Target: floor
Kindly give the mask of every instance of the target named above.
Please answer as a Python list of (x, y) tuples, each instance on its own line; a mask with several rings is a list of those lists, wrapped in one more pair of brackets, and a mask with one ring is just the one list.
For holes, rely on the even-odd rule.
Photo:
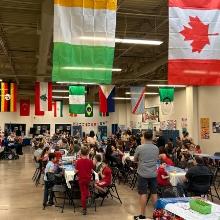
[[(0, 161), (0, 220), (61, 220), (70, 220), (74, 219), (79, 220), (89, 218), (91, 220), (112, 220), (116, 219), (125, 220), (132, 220), (134, 215), (138, 214), (138, 199), (137, 192), (131, 190), (128, 186), (120, 185), (119, 188), (119, 193), (122, 199), (123, 204), (121, 205), (116, 201), (110, 199), (106, 201), (103, 207), (99, 207), (96, 213), (93, 208), (88, 210), (88, 216), (82, 216), (79, 207), (74, 214), (73, 207), (65, 207), (64, 213), (60, 213), (60, 209), (53, 207), (49, 207), (45, 210), (42, 210), (42, 204), (43, 186), (35, 187), (31, 179), (34, 171), (34, 165), (32, 159), (32, 155), (28, 146), (24, 150), (24, 154), (19, 160), (11, 161)], [(147, 216), (151, 218), (153, 209), (151, 204), (147, 209)]]

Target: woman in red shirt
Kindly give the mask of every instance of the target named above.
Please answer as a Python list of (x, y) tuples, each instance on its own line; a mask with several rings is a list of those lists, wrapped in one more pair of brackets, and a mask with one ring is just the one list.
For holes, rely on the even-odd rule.
[(160, 154), (160, 156), (159, 156), (161, 160), (165, 162), (168, 166), (174, 166), (174, 162), (170, 159), (168, 155), (164, 154)]

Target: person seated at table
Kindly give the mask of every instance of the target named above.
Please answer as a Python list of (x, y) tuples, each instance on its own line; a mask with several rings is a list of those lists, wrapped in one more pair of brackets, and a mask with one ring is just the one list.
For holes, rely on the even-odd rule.
[(130, 156), (134, 156), (136, 148), (137, 148), (137, 144), (136, 139), (133, 135), (130, 139), (130, 152), (129, 150)]
[(35, 157), (35, 161), (38, 162), (41, 158), (41, 157), (43, 150), (44, 145), (41, 143), (40, 144), (35, 146), (34, 157)]
[(124, 154), (115, 146), (113, 144), (111, 147), (112, 151), (111, 156), (118, 159), (121, 159)]
[(95, 157), (97, 150), (97, 146), (92, 144), (90, 146), (89, 157), (91, 160)]
[(58, 145), (55, 147), (55, 149), (54, 153), (56, 158), (55, 163), (55, 164), (59, 164), (59, 163), (62, 158), (62, 152), (61, 154), (60, 149)]
[(179, 183), (177, 185), (177, 189), (180, 196), (184, 196), (185, 194), (187, 197), (187, 192), (191, 192), (195, 191), (197, 192), (201, 191), (201, 192), (205, 189), (203, 188), (207, 188), (207, 192), (209, 187), (210, 186), (200, 185), (196, 184), (198, 183), (193, 182), (193, 178), (197, 176), (206, 175), (212, 175), (208, 167), (204, 165), (203, 159), (199, 157), (195, 157), (195, 158), (194, 162), (193, 160), (194, 166), (188, 170), (185, 176), (185, 181), (183, 184)]
[(81, 195), (81, 202), (83, 209), (83, 210), (82, 214), (85, 215), (87, 214), (86, 203), (86, 201), (90, 195), (89, 188), (89, 186), (91, 179), (93, 171), (93, 161), (89, 159), (88, 158), (89, 151), (88, 147), (85, 147), (85, 146), (81, 148), (81, 158), (76, 161), (75, 165), (76, 173), (78, 176), (79, 180), (79, 184)]
[(174, 163), (169, 156), (170, 155), (168, 155), (164, 153), (162, 154), (161, 155), (160, 153), (159, 158), (165, 162), (168, 166), (174, 166)]
[(98, 196), (102, 197), (105, 196), (106, 196), (106, 192), (105, 188), (111, 185), (112, 181), (112, 171), (108, 165), (108, 163), (106, 160), (102, 162), (102, 168), (100, 173), (101, 179), (97, 182), (95, 183), (95, 187), (98, 191)]
[(201, 154), (202, 153), (200, 145), (197, 145), (195, 148), (195, 153), (197, 154)]
[(96, 154), (93, 160), (93, 163), (95, 167), (94, 169), (96, 173), (100, 173), (100, 172), (102, 168), (103, 163), (102, 162), (102, 158), (100, 154)]
[(162, 159), (159, 167), (157, 171), (157, 180), (158, 186), (163, 187), (167, 186), (171, 186), (169, 179), (169, 176), (165, 169), (166, 169), (166, 165), (167, 165)]
[[(55, 164), (56, 158), (54, 153), (51, 153), (48, 155), (49, 161), (46, 166), (45, 170), (44, 181), (45, 183), (44, 187), (44, 191), (43, 208), (44, 208), (48, 205), (52, 205), (54, 204), (53, 199), (54, 196), (52, 192), (49, 196), (49, 189), (50, 191), (50, 189), (53, 185), (53, 183), (47, 179), (49, 178), (47, 177), (48, 173), (55, 173)], [(48, 202), (48, 197), (49, 197), (49, 201)]]
[(171, 138), (169, 138), (167, 144), (165, 145), (165, 149), (166, 155), (167, 153), (170, 157), (172, 155), (174, 147), (173, 143), (173, 139)]
[(42, 152), (41, 156), (40, 160), (41, 158), (41, 161), (46, 162), (48, 161), (49, 147), (45, 147)]

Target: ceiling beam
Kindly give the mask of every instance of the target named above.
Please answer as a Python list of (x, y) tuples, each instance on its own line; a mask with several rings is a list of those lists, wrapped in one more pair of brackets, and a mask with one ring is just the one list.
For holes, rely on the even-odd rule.
[(53, 1), (51, 0), (44, 0), (42, 4), (41, 24), (41, 32), (39, 48), (39, 58), (37, 68), (37, 74), (40, 75), (46, 75), (47, 73), (48, 59), (48, 55), (50, 51), (50, 46), (52, 38), (53, 32)]
[(12, 57), (8, 48), (8, 47), (4, 31), (3, 30), (2, 26), (0, 26), (0, 44), (5, 55), (6, 56), (10, 66), (10, 69), (12, 73), (14, 76), (16, 83), (20, 84), (19, 83), (18, 78), (17, 78), (14, 64), (12, 58)]

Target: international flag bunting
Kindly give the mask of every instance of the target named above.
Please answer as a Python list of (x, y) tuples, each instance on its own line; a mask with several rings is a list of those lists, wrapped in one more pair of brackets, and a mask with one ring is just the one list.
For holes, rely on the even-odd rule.
[(17, 87), (16, 83), (9, 83), (1, 82), (1, 91), (0, 108), (1, 112), (16, 112), (17, 93)]
[(52, 83), (50, 82), (36, 82), (35, 85), (35, 115), (41, 116), (45, 114), (43, 113), (46, 111), (52, 111)]
[(80, 114), (85, 114), (85, 86), (70, 86), (69, 89), (69, 113)]
[(169, 84), (201, 85), (220, 85), (220, 7), (220, 0), (169, 0), (169, 47), (168, 78)]
[(30, 116), (30, 99), (20, 99), (20, 116)]
[(173, 113), (173, 109), (174, 105), (173, 106), (174, 96), (174, 88), (170, 87), (164, 87), (159, 89), (160, 99), (161, 107), (161, 111), (163, 115), (169, 115)]
[(63, 101), (54, 101), (53, 104), (54, 113), (54, 117), (63, 117)]
[(85, 110), (85, 117), (93, 117), (93, 103), (86, 103)]
[(71, 82), (88, 82), (110, 84), (112, 80), (112, 70), (114, 55), (115, 40), (116, 18), (117, 0), (54, 0), (54, 38), (53, 61), (52, 81)]
[(132, 112), (134, 114), (143, 114), (145, 111), (145, 87), (131, 87), (130, 90), (131, 94), (131, 98)]
[(77, 114), (70, 113), (70, 117), (77, 117)]
[(114, 101), (115, 93), (115, 86), (111, 85), (101, 85), (103, 86), (99, 86), (99, 96), (100, 108), (100, 112), (103, 113), (111, 112), (115, 112), (115, 99)]
[(100, 112), (100, 117), (108, 117), (109, 116), (109, 112), (103, 113)]

